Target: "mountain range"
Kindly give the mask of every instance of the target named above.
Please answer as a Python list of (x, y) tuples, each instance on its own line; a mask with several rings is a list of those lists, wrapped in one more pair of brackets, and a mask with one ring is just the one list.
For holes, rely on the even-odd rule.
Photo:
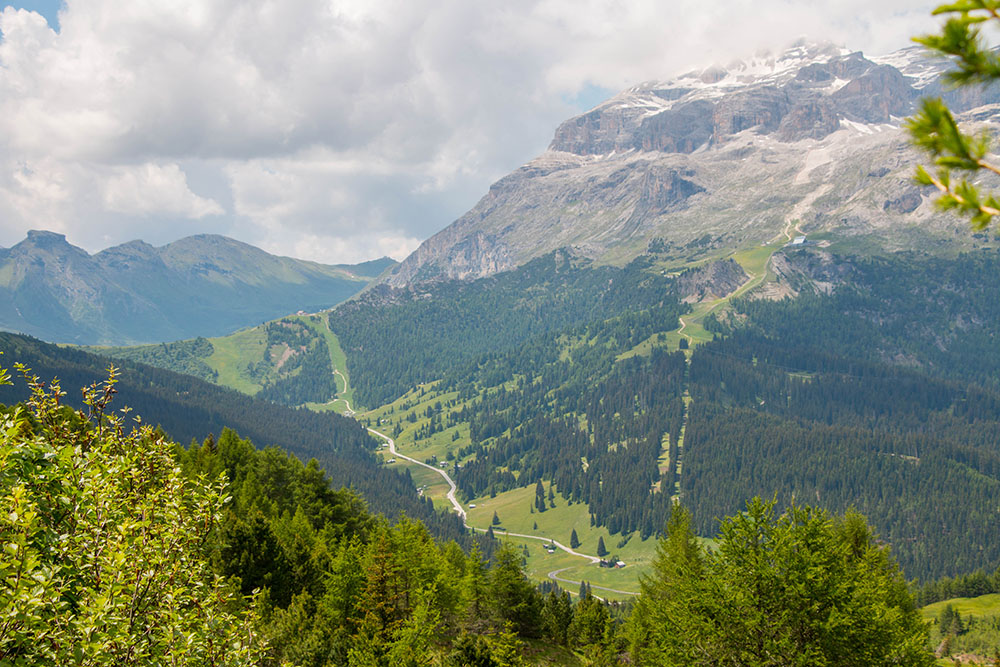
[(355, 265), (330, 265), (271, 255), (251, 245), (218, 235), (194, 235), (158, 248), (137, 240), (91, 254), (68, 243), (64, 235), (45, 231), (29, 231), (25, 240), (0, 252), (0, 329), (29, 334), (49, 341), (82, 344), (130, 344), (223, 334), (295, 311), (314, 311), (330, 307), (352, 296), (395, 262), (387, 258)]
[[(942, 93), (967, 122), (991, 122), (999, 102), (994, 91), (947, 92), (936, 81), (942, 66), (910, 48), (879, 59), (825, 45), (800, 45), (784, 52), (633, 87), (559, 127), (546, 153), (496, 183), (474, 208), (395, 267), (388, 261), (350, 271), (370, 287), (328, 312), (279, 320), (223, 338), (100, 352), (181, 371), (289, 406), (349, 412), (393, 441), (401, 456), (385, 462), (417, 479), (425, 496), (439, 503), (463, 502), (469, 523), (486, 531), (495, 511), (517, 532), (560, 540), (577, 531), (586, 552), (601, 538), (631, 563), (625, 574), (603, 580), (613, 590), (629, 590), (652, 559), (652, 540), (679, 498), (690, 510), (699, 535), (715, 534), (717, 518), (740, 511), (747, 498), (806, 499), (837, 513), (853, 507), (869, 516), (911, 577), (931, 578), (971, 571), (1000, 559), (994, 522), (1000, 467), (995, 445), (1000, 426), (1000, 353), (997, 347), (1000, 253), (959, 219), (939, 213), (911, 179), (918, 156), (908, 144), (903, 121), (922, 95)], [(286, 262), (218, 237), (195, 237), (158, 250), (136, 242), (89, 257), (57, 236), (37, 233), (5, 254), (3, 268), (47, 245), (43, 274), (68, 275), (66, 292), (99, 284), (196, 283), (203, 294), (246, 294), (290, 270)], [(277, 316), (313, 306), (276, 297)], [(179, 251), (209, 241), (242, 253)], [(102, 281), (71, 278), (93, 264)], [(170, 302), (163, 289), (145, 291), (151, 303)], [(562, 576), (583, 580), (594, 576), (581, 565)], [(425, 471), (445, 464), (450, 483)], [(544, 560), (535, 562), (543, 578), (554, 569)]]
[(493, 184), (487, 194), (466, 214), (429, 239), (392, 271), (386, 282), (396, 287), (429, 280), (476, 278), (512, 268), (561, 247), (602, 263), (621, 265), (652, 249), (681, 267), (767, 243), (783, 232), (873, 252), (913, 249), (935, 252), (944, 238), (952, 249), (972, 243), (961, 221), (937, 213), (926, 194), (911, 183), (919, 156), (908, 142), (903, 122), (923, 96), (943, 96), (964, 122), (994, 120), (1000, 95), (996, 88), (944, 89), (938, 77), (948, 63), (927, 58), (918, 46), (875, 58), (830, 45), (801, 43), (775, 56), (766, 55), (631, 87), (588, 112), (560, 124), (546, 152)]

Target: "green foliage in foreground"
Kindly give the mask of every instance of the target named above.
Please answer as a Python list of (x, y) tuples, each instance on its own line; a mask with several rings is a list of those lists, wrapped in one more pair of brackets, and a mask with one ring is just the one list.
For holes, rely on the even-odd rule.
[(87, 391), (90, 415), (60, 406), (58, 385), (47, 390), (34, 381), (28, 406), (7, 411), (0, 422), (0, 543), (5, 551), (0, 561), (0, 665), (255, 665), (262, 652), (252, 610), (236, 611), (242, 596), (211, 570), (209, 560), (226, 498), (223, 478), (185, 478), (173, 458), (173, 445), (147, 426), (125, 432), (125, 417), (104, 412), (114, 390), (114, 375), (106, 384)]
[(654, 566), (655, 574), (643, 584), (643, 593), (632, 616), (629, 631), (633, 660), (640, 665), (929, 665), (934, 663), (925, 647), (926, 631), (908, 593), (900, 572), (884, 546), (878, 544), (862, 517), (854, 512), (832, 519), (825, 511), (793, 506), (780, 516), (775, 516), (775, 504), (753, 499), (745, 512), (723, 521), (715, 552), (707, 552), (693, 536), (690, 514), (680, 506), (674, 510)]
[(312, 665), (316, 666), (479, 665), (496, 667), (532, 663), (531, 641), (543, 640), (558, 648), (565, 664), (614, 665), (626, 660), (630, 640), (632, 665), (749, 664), (771, 665), (929, 664), (924, 631), (896, 567), (858, 514), (833, 520), (820, 510), (793, 508), (776, 519), (773, 505), (754, 500), (745, 513), (724, 521), (716, 552), (708, 553), (694, 540), (687, 511), (676, 509), (652, 577), (625, 627), (626, 609), (594, 598), (585, 584), (576, 603), (552, 584), (539, 591), (525, 576), (521, 552), (509, 543), (498, 547), (488, 562), (477, 547), (467, 554), (454, 542), (436, 542), (423, 524), (403, 518), (394, 525), (372, 515), (350, 489), (333, 490), (315, 461), (305, 464), (275, 448), (259, 451), (230, 430), (184, 451), (145, 426), (125, 433), (124, 418), (107, 414), (115, 378), (111, 381), (87, 394), (90, 415), (59, 406), (59, 389), (44, 390), (37, 382), (27, 407), (3, 412), (0, 470), (0, 540), (7, 552), (0, 564), (0, 665)]
[[(943, 210), (953, 210), (970, 217), (973, 227), (980, 229), (988, 227), (1000, 212), (1000, 200), (994, 192), (982, 192), (976, 183), (966, 177), (988, 172), (1000, 175), (1000, 167), (987, 159), (991, 152), (990, 137), (985, 133), (975, 136), (962, 132), (945, 102), (940, 99), (925, 99), (920, 111), (907, 122), (913, 144), (929, 153), (936, 169), (933, 174), (922, 167), (918, 167), (915, 178), (919, 184), (936, 187), (940, 194), (935, 203)], [(914, 39), (933, 52), (950, 58), (956, 68), (945, 75), (946, 81), (955, 86), (988, 85), (1000, 79), (1000, 58), (983, 36), (983, 27), (995, 27), (1000, 21), (1000, 2), (996, 0), (960, 0), (939, 6), (933, 14), (950, 16), (939, 33), (922, 36)]]

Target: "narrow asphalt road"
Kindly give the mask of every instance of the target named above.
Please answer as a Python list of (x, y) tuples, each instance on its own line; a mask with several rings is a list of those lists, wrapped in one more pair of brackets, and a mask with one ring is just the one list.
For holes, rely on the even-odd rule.
[[(456, 485), (452, 478), (444, 470), (402, 454), (397, 451), (394, 439), (372, 428), (367, 428), (369, 432), (385, 440), (393, 456), (403, 459), (431, 470), (442, 476), (450, 486), (447, 498), (462, 520), (464, 526), (469, 529), (484, 533), (488, 530), (468, 525), (466, 521), (467, 514), (456, 498)], [(586, 559), (592, 564), (600, 562), (600, 558), (578, 552), (550, 538), (509, 532), (501, 529), (496, 531), (510, 536), (541, 541), (552, 544), (570, 555)], [(574, 581), (558, 577), (558, 574), (570, 568), (563, 568), (549, 573), (549, 578), (566, 583), (580, 585), (580, 581)], [(591, 588), (626, 595), (637, 595), (637, 593), (625, 591), (589, 584)]]
[(372, 428), (367, 428), (369, 432), (383, 439), (387, 442), (391, 453), (395, 456), (406, 460), (431, 470), (441, 475), (449, 485), (450, 489), (447, 494), (447, 498), (450, 502), (455, 510), (463, 520), (463, 524), (469, 527), (465, 523), (466, 513), (456, 498), (456, 485), (450, 476), (442, 469), (401, 454), (396, 449), (394, 439)]
[[(573, 569), (570, 567), (566, 567), (548, 573), (548, 578), (561, 582), (579, 586), (582, 582), (567, 579), (557, 576), (566, 570)], [(627, 595), (638, 595), (637, 593), (599, 586), (592, 584), (588, 582), (588, 586), (593, 589), (597, 589), (610, 592)]]

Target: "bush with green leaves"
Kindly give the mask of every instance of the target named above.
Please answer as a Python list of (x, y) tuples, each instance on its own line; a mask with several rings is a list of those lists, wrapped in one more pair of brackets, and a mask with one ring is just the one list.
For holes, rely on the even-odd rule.
[[(225, 502), (224, 479), (186, 479), (175, 462), (174, 445), (151, 427), (137, 423), (129, 429), (127, 410), (108, 412), (116, 380), (113, 368), (107, 381), (84, 391), (89, 414), (60, 405), (63, 394), (56, 382), (47, 388), (35, 378), (28, 378), (32, 393), (26, 405), (5, 410), (0, 418), (0, 598), (0, 665), (258, 665), (265, 648), (256, 636), (254, 608), (226, 581), (213, 573), (208, 562)], [(0, 382), (10, 384), (9, 374), (3, 370)]]
[[(970, 178), (982, 173), (1000, 174), (1000, 163), (990, 159), (991, 140), (988, 133), (970, 134), (961, 129), (947, 106), (940, 98), (923, 100), (920, 111), (907, 122), (913, 144), (929, 153), (935, 168), (931, 171), (918, 166), (915, 179), (922, 185), (935, 187), (940, 193), (936, 203), (942, 210), (953, 210), (969, 216), (975, 229), (986, 229), (1000, 212), (1000, 200), (994, 192), (985, 191)], [(949, 58), (956, 68), (945, 74), (945, 81), (953, 86), (986, 85), (1000, 81), (1000, 55), (990, 47), (983, 33), (984, 28), (1000, 24), (1000, 0), (961, 0), (936, 7), (932, 14), (949, 16), (940, 32), (914, 38), (933, 53)]]

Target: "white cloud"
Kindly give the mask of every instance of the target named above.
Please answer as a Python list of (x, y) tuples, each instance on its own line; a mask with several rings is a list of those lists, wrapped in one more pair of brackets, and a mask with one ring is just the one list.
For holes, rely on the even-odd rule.
[(116, 167), (104, 183), (104, 203), (107, 210), (127, 215), (142, 216), (153, 214), (166, 214), (198, 219), (210, 215), (220, 215), (225, 212), (217, 202), (197, 196), (189, 190), (185, 176), (177, 164), (159, 165), (148, 163), (135, 167)]
[(542, 151), (557, 124), (576, 111), (563, 101), (594, 85), (611, 89), (784, 45), (801, 36), (830, 40), (875, 54), (905, 46), (910, 35), (933, 29), (932, 2), (906, 0), (815, 2), (801, 0), (515, 0), (493, 4), (457, 0), (229, 0), (68, 0), (56, 34), (38, 14), (5, 8), (0, 19), (0, 244), (16, 243), (28, 228), (55, 228), (91, 250), (139, 236), (158, 244), (197, 231), (226, 233), (267, 248), (326, 261), (355, 261), (388, 251), (399, 257), (475, 203), (492, 181)]

